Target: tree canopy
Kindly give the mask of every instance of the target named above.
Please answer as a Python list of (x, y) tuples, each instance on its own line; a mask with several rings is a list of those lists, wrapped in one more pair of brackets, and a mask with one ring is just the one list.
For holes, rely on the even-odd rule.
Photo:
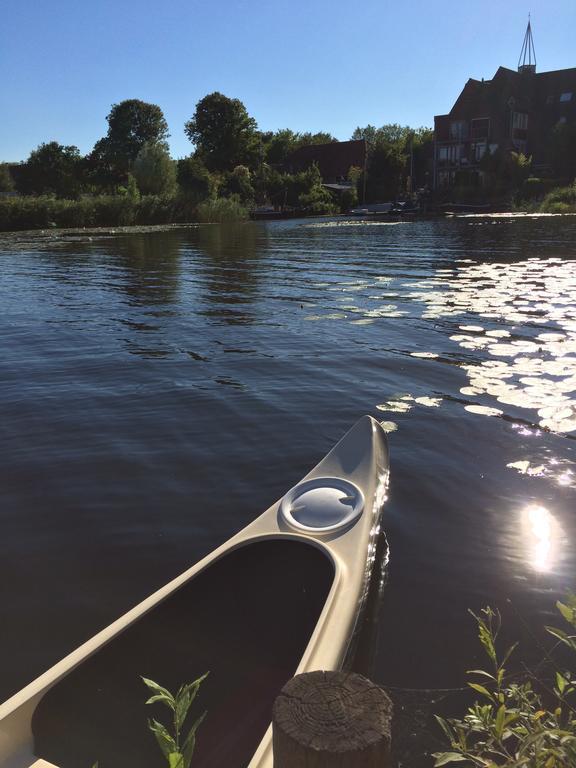
[(412, 189), (418, 186), (423, 186), (428, 182), (429, 162), (432, 158), (433, 146), (433, 130), (423, 127), (415, 129), (397, 124), (387, 124), (378, 128), (372, 125), (356, 128), (352, 135), (352, 140), (365, 139), (367, 144), (367, 199), (372, 200), (388, 200), (407, 190), (408, 178), (412, 175), (411, 183)]
[(82, 165), (82, 159), (78, 148), (72, 145), (66, 146), (52, 140), (52, 142), (40, 144), (37, 149), (32, 151), (28, 159), (19, 172), (17, 182), (18, 191), (28, 194), (42, 195), (51, 192), (59, 197), (74, 197), (78, 194), (80, 187), (80, 176)]
[(185, 133), (196, 148), (196, 153), (209, 170), (232, 171), (238, 164), (253, 168), (260, 155), (260, 138), (254, 118), (250, 117), (243, 103), (238, 99), (232, 99), (218, 92), (215, 92), (206, 96), (198, 102), (193, 116), (185, 125)]
[(138, 185), (139, 191), (143, 194), (163, 194), (173, 192), (176, 186), (176, 169), (174, 161), (170, 157), (168, 151), (162, 143), (147, 143), (142, 148), (135, 159), (132, 171)]
[(107, 117), (108, 127), (107, 135), (97, 142), (90, 156), (90, 163), (100, 183), (119, 181), (130, 169), (132, 164), (145, 145), (161, 144), (167, 147), (166, 142), (169, 135), (167, 123), (159, 106), (136, 99), (129, 99), (113, 105)]
[(187, 197), (195, 201), (199, 201), (204, 200), (212, 196), (214, 189), (214, 181), (206, 167), (199, 158), (192, 155), (177, 161), (177, 179), (179, 187)]
[(264, 148), (264, 155), (267, 162), (272, 165), (282, 165), (287, 159), (292, 152), (303, 146), (336, 142), (337, 141), (330, 133), (324, 132), (313, 133), (309, 132), (299, 133), (295, 132), (290, 129), (280, 129), (275, 132), (270, 132), (261, 134), (262, 141)]

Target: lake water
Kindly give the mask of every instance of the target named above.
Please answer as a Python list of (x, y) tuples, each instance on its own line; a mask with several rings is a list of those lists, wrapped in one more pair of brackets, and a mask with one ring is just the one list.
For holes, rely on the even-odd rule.
[(0, 328), (0, 517), (0, 695), (5, 699), (91, 635), (242, 528), (303, 476), (359, 417), (367, 412), (386, 424), (391, 445), (392, 475), (384, 524), (390, 547), (388, 580), (383, 599), (374, 675), (385, 686), (411, 688), (462, 687), (465, 670), (478, 662), (475, 629), (466, 608), (500, 607), (511, 634), (520, 636), (529, 654), (534, 632), (555, 617), (554, 600), (575, 583), (576, 497), (576, 217), (524, 217), (500, 216), (399, 223), (321, 220), (215, 226), (136, 234), (0, 239)]

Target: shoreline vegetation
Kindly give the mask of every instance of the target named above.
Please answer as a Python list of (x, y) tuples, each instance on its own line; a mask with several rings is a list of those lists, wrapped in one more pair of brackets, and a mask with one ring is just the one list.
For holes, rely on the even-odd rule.
[(215, 92), (201, 99), (183, 129), (193, 148), (189, 156), (174, 160), (168, 151), (168, 126), (160, 106), (132, 98), (112, 105), (107, 117), (108, 131), (85, 157), (75, 145), (64, 146), (56, 141), (41, 143), (23, 163), (0, 162), (0, 232), (36, 229), (241, 221), (248, 219), (252, 211), (276, 215), (313, 216), (346, 213), (360, 205), (410, 199), (432, 213), (452, 204), (495, 208), (499, 210), (562, 213), (576, 212), (576, 135), (574, 126), (557, 125), (547, 140), (550, 178), (533, 178), (531, 158), (517, 152), (500, 149), (484, 154), (480, 164), (482, 182), (479, 186), (465, 170), (458, 171), (454, 188), (431, 190), (434, 165), (434, 134), (430, 128), (392, 125), (356, 127), (350, 139), (365, 141), (366, 157), (363, 167), (350, 166), (336, 184), (326, 185), (318, 167), (294, 160), (308, 147), (338, 142), (329, 132), (261, 131), (240, 100)]
[[(124, 230), (137, 231), (144, 229), (192, 225), (202, 223), (230, 223), (247, 221), (250, 217), (250, 209), (235, 198), (218, 198), (206, 200), (198, 204), (179, 194), (136, 197), (117, 195), (86, 196), (76, 200), (57, 198), (50, 195), (0, 198), (0, 234), (39, 231), (66, 231), (85, 234), (96, 233), (104, 234), (113, 227), (114, 234)], [(576, 183), (570, 186), (553, 188), (542, 199), (514, 202), (504, 208), (499, 207), (499, 213), (510, 212), (532, 214), (576, 214)], [(333, 210), (317, 211), (302, 211), (302, 216), (339, 215), (341, 211)]]
[(125, 227), (198, 223), (222, 223), (248, 220), (249, 214), (248, 209), (236, 200), (224, 198), (208, 200), (198, 204), (179, 194), (138, 196), (114, 195), (84, 196), (76, 200), (59, 198), (50, 195), (13, 197), (0, 199), (0, 232), (58, 229), (87, 229), (107, 227)]

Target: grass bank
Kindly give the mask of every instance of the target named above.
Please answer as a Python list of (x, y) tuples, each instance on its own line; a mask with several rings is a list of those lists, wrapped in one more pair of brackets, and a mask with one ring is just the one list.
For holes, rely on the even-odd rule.
[(567, 187), (560, 187), (552, 190), (546, 195), (540, 204), (539, 211), (549, 213), (576, 213), (576, 183)]
[(576, 182), (568, 186), (556, 187), (546, 190), (543, 180), (529, 178), (528, 182), (534, 182), (529, 188), (526, 183), (520, 193), (518, 202), (514, 205), (515, 210), (520, 210), (532, 213), (550, 213), (555, 214), (576, 213)]
[(199, 204), (181, 195), (148, 195), (140, 198), (116, 195), (86, 196), (76, 200), (60, 199), (48, 196), (0, 198), (0, 231), (6, 232), (56, 228), (78, 228), (186, 223), (200, 221), (207, 222), (242, 221), (248, 218), (248, 211), (234, 200), (224, 199), (209, 200)]

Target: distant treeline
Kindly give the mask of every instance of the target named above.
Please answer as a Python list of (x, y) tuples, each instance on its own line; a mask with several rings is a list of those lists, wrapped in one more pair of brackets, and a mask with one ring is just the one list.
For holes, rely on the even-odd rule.
[(77, 147), (52, 141), (40, 144), (24, 163), (0, 164), (0, 230), (53, 226), (83, 226), (185, 221), (208, 215), (245, 217), (249, 208), (261, 205), (300, 210), (314, 215), (349, 210), (360, 201), (387, 200), (405, 192), (410, 186), (427, 184), (432, 150), (433, 131), (392, 125), (357, 128), (352, 137), (366, 139), (368, 150), (367, 169), (351, 167), (348, 174), (350, 188), (335, 196), (322, 185), (322, 178), (315, 164), (299, 173), (286, 173), (286, 160), (300, 147), (337, 141), (329, 132), (298, 133), (286, 128), (273, 132), (261, 132), (241, 101), (215, 92), (199, 100), (193, 115), (183, 128), (194, 149), (188, 157), (173, 161), (168, 152), (168, 126), (160, 106), (133, 99), (113, 105), (107, 117), (108, 131), (84, 157)]

